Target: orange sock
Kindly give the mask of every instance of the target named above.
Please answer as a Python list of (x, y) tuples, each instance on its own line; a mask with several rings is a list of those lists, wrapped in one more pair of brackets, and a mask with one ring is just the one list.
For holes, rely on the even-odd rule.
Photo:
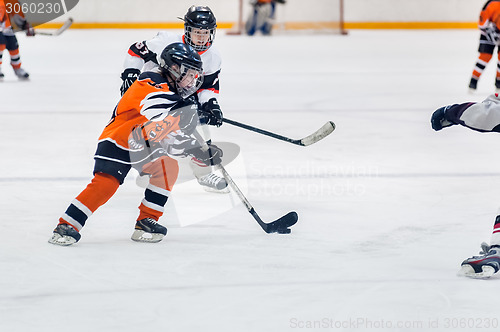
[(486, 53), (480, 53), (477, 61), (472, 74), (472, 78), (479, 79), (489, 61), (491, 60), (492, 56), (492, 54)]
[(90, 184), (76, 197), (59, 220), (59, 222), (69, 224), (79, 231), (83, 228), (87, 219), (101, 206), (105, 204), (115, 193), (119, 186), (119, 181), (114, 177), (108, 174), (102, 173), (96, 173)]
[(20, 68), (21, 66), (21, 62), (19, 53), (19, 49), (14, 49), (16, 50), (9, 50), (11, 61), (11, 63), (12, 67), (16, 70)]
[(177, 161), (168, 157), (162, 157), (154, 162), (145, 166), (143, 172), (151, 175), (149, 183), (145, 191), (145, 195), (139, 207), (140, 213), (137, 220), (140, 220), (146, 218), (151, 218), (157, 221), (163, 214), (164, 208), (174, 184), (177, 179), (179, 168)]

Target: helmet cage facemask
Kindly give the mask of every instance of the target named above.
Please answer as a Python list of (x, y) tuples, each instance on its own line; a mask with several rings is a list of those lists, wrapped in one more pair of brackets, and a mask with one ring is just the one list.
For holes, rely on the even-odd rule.
[[(209, 48), (210, 48), (213, 43), (214, 39), (215, 39), (216, 27), (211, 28), (207, 29), (207, 28), (193, 26), (186, 23), (185, 26), (185, 39), (186, 43), (192, 47), (195, 51), (200, 52), (205, 51)], [(206, 31), (209, 31), (209, 37), (207, 41), (204, 45), (199, 45), (193, 42), (193, 35), (197, 34), (198, 33), (193, 31), (194, 29)]]
[[(176, 91), (179, 96), (184, 99), (188, 97), (198, 91), (201, 86), (203, 82), (203, 78), (202, 71), (198, 68), (194, 66), (187, 64), (182, 64), (180, 66), (176, 64), (175, 65), (168, 67), (167, 71), (170, 75), (175, 84)], [(193, 80), (186, 85), (182, 86), (185, 79), (189, 72), (189, 70), (193, 70), (195, 73)]]

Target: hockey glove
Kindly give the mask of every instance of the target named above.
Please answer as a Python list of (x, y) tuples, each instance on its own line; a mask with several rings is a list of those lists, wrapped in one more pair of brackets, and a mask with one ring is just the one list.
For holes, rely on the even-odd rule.
[(201, 110), (199, 110), (199, 114), (200, 123), (203, 124), (214, 125), (218, 127), (222, 126), (223, 120), (223, 114), (217, 101), (216, 98), (211, 98), (205, 103), (201, 106)]
[(120, 89), (121, 93), (122, 96), (128, 89), (137, 79), (140, 74), (140, 70), (138, 69), (132, 68), (128, 68), (124, 70), (125, 71), (121, 74), (121, 78), (123, 81), (122, 85)]
[(31, 37), (36, 35), (34, 34), (36, 34), (34, 29), (31, 25), (31, 24), (26, 21), (24, 26), (21, 28), (25, 31), (26, 35), (26, 36)]
[(432, 128), (436, 131), (442, 130), (442, 129), (453, 125), (456, 123), (451, 122), (447, 117), (447, 110), (448, 110), (454, 105), (447, 105), (449, 106), (442, 107), (436, 110), (432, 115), (431, 120), (431, 124)]
[(221, 157), (223, 156), (223, 152), (220, 148), (213, 144), (210, 144), (208, 150), (204, 151), (204, 150), (200, 148), (196, 148), (186, 151), (189, 155), (193, 157), (193, 161), (202, 166), (212, 166), (220, 164), (222, 161)]
[(11, 19), (18, 28), (24, 31), (25, 31), (26, 35), (30, 37), (35, 35), (35, 31), (32, 26), (25, 18), (18, 14), (13, 14), (11, 18)]

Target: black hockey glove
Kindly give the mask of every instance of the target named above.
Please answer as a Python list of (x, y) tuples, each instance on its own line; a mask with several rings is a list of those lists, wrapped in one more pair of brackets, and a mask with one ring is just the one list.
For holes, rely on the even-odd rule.
[(27, 37), (35, 36), (35, 31), (30, 23), (23, 17), (18, 14), (13, 14), (11, 18), (11, 19), (17, 27), (25, 32)]
[(140, 70), (133, 68), (128, 68), (124, 70), (125, 71), (121, 74), (121, 78), (123, 81), (122, 85), (120, 89), (121, 93), (122, 96), (128, 89), (137, 79), (140, 74)]
[(24, 30), (26, 34), (26, 36), (30, 37), (35, 36), (36, 32), (35, 31), (31, 24), (29, 22), (25, 21), (25, 23), (22, 27), (22, 30)]
[(186, 151), (189, 155), (193, 157), (195, 162), (201, 163), (207, 166), (219, 165), (222, 161), (221, 157), (223, 156), (223, 152), (220, 148), (213, 144), (209, 145), (209, 149), (205, 151), (200, 148), (197, 148)]
[(201, 107), (198, 113), (201, 124), (216, 125), (214, 126), (220, 127), (223, 122), (223, 114), (217, 101), (216, 98), (211, 98), (205, 103)]
[(455, 125), (447, 115), (447, 110), (449, 110), (453, 105), (447, 105), (449, 106), (442, 107), (436, 110), (432, 115), (431, 120), (431, 124), (432, 128), (436, 131), (442, 130), (442, 129), (450, 126)]

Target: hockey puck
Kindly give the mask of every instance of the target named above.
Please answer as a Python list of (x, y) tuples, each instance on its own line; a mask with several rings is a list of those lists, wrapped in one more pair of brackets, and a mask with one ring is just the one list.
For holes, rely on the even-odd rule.
[(277, 233), (282, 234), (287, 234), (291, 233), (291, 229), (290, 228), (286, 228), (284, 229), (279, 229), (278, 228)]

